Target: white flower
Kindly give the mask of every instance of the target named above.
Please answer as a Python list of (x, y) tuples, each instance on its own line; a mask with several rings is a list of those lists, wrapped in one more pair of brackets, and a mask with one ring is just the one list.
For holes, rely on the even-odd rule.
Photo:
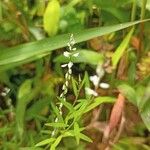
[(72, 48), (73, 52), (74, 51), (78, 50), (76, 48)]
[(7, 94), (8, 93), (2, 92), (1, 91), (1, 96), (5, 97)]
[(68, 63), (68, 68), (70, 69), (73, 65), (73, 63), (71, 62)]
[(69, 64), (64, 64), (62, 65), (61, 66), (61, 67), (65, 67)]
[(10, 89), (6, 87), (5, 87), (3, 92), (1, 92), (1, 96), (5, 97), (10, 91)]
[(62, 54), (66, 57), (70, 57), (70, 55), (70, 54), (72, 54), (67, 51), (66, 51)]
[(76, 43), (75, 42), (73, 38), (70, 42), (70, 43), (72, 46)]
[(60, 98), (64, 97), (63, 96), (63, 93), (61, 93)]
[(66, 80), (67, 79), (69, 74), (68, 71), (65, 75)]
[(71, 51), (72, 47), (71, 47), (70, 43), (67, 43), (67, 45), (70, 51)]
[(65, 90), (66, 88), (65, 84), (64, 86), (63, 84), (62, 90)]
[(71, 34), (69, 43), (71, 43), (69, 44), (73, 46), (75, 44), (75, 40), (74, 39), (73, 34)]
[(67, 80), (65, 83), (65, 84), (68, 88), (68, 84), (69, 84)]
[[(69, 81), (71, 79), (71, 75), (69, 73), (68, 78)], [(71, 72), (72, 72), (72, 71), (71, 70)]]
[[(61, 109), (63, 106), (63, 104), (61, 102), (59, 108)], [(61, 114), (61, 111), (60, 112)]]
[(91, 89), (87, 87), (86, 86), (85, 90), (88, 95), (98, 96), (98, 93)]
[(105, 72), (102, 66), (102, 64), (98, 64), (96, 70), (97, 75), (99, 76), (99, 80), (102, 80), (100, 79), (104, 76)]
[(6, 87), (5, 86), (4, 91), (8, 94), (10, 91), (10, 89)]
[(96, 88), (98, 86), (99, 80), (100, 78), (96, 75), (92, 76), (90, 76), (90, 80), (94, 85)]
[(77, 53), (73, 54), (74, 57), (78, 57), (79, 55), (79, 53)]
[[(68, 70), (69, 74), (72, 74), (72, 70), (70, 69)], [(69, 76), (68, 79), (70, 78)]]
[(104, 89), (107, 89), (111, 86), (109, 84), (105, 83), (100, 83), (99, 86)]
[(68, 41), (67, 45), (69, 48), (71, 46), (69, 42)]

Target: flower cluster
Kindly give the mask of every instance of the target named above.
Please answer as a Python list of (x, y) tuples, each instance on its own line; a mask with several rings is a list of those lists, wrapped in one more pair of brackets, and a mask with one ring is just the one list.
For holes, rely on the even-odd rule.
[[(103, 70), (102, 64), (98, 64), (97, 68), (96, 69), (96, 75), (90, 76), (90, 80), (93, 84), (96, 90), (99, 86), (100, 87), (104, 89), (108, 89), (109, 88), (109, 84), (101, 82), (100, 84), (100, 82), (105, 73), (104, 68)], [(98, 96), (98, 93), (96, 92), (97, 91), (86, 87), (85, 90), (87, 94), (95, 96)]]
[(0, 93), (1, 96), (5, 97), (10, 91), (11, 90), (7, 87), (3, 88), (5, 89)]
[[(79, 53), (74, 51), (76, 51), (76, 48), (74, 47), (75, 41), (73, 35), (74, 34), (71, 34), (69, 42), (67, 43), (68, 49), (68, 51), (66, 51), (62, 54), (67, 58), (69, 58), (69, 62), (65, 64), (62, 64), (61, 66), (62, 68), (66, 67), (68, 68), (66, 73), (65, 76), (65, 81), (62, 87), (62, 91), (60, 95), (60, 98), (64, 100), (65, 102), (66, 100), (66, 98), (65, 98), (68, 91), (68, 87), (70, 79), (71, 79), (72, 73), (72, 68), (73, 64), (72, 59), (74, 57), (78, 57)], [(62, 116), (62, 109), (63, 105), (61, 102), (59, 105), (59, 112)], [(56, 131), (56, 128), (55, 128), (52, 133), (52, 136), (54, 136)], [(56, 124), (58, 122), (58, 118), (56, 118), (55, 121)]]

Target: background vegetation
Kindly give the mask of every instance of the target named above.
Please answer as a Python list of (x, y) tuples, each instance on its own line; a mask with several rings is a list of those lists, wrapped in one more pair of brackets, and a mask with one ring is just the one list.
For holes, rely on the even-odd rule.
[[(150, 150), (150, 48), (150, 0), (48, 0), (1, 0), (0, 3), (0, 149), (5, 150), (40, 150), (49, 149), (53, 150), (57, 149), (70, 150), (102, 150), (106, 149), (121, 150)], [(72, 46), (77, 49), (67, 57), (65, 52), (69, 50), (68, 43), (72, 34), (75, 42)], [(62, 68), (62, 64), (72, 62), (70, 78), (65, 76), (69, 70)], [(69, 81), (66, 93), (62, 87), (66, 82), (66, 78)], [(65, 100), (59, 95), (64, 91)], [(60, 112), (60, 104), (64, 105)], [(51, 135), (55, 129), (55, 135)], [(58, 121), (54, 120), (58, 117)]]

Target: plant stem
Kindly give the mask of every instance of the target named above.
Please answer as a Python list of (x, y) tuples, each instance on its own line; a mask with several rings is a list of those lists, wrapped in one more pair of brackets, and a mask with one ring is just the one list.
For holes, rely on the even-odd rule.
[(144, 19), (145, 15), (146, 8), (147, 0), (142, 0), (142, 5), (140, 18), (142, 21)]
[(136, 0), (133, 1), (131, 16), (131, 21), (134, 21), (135, 19), (136, 13), (136, 9), (137, 5), (136, 4)]
[[(140, 48), (138, 52), (138, 57), (141, 57), (142, 56), (142, 52), (144, 47), (143, 48), (143, 44), (144, 30), (144, 23), (141, 23), (140, 26)], [(143, 20), (145, 16), (146, 6), (147, 0), (142, 0), (142, 5), (140, 17), (140, 20)]]

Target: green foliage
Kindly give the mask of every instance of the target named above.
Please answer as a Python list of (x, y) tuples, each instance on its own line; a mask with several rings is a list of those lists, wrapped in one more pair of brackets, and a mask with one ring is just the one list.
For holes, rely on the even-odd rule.
[[(80, 127), (80, 123), (79, 125), (82, 116), (86, 113), (93, 109), (101, 104), (106, 103), (110, 103), (114, 102), (114, 98), (110, 97), (98, 97), (93, 100), (93, 98), (87, 99), (82, 99), (76, 100), (76, 105), (73, 105), (67, 101), (63, 101), (65, 100), (62, 98), (58, 98), (60, 102), (61, 103), (62, 103), (67, 110), (67, 112), (65, 116), (65, 118), (60, 118), (59, 113), (57, 109), (57, 107), (53, 106), (56, 111), (57, 111), (57, 115), (59, 119), (59, 122), (53, 123), (46, 123), (45, 125), (48, 127), (53, 127), (55, 130), (57, 127), (57, 137), (55, 140), (53, 137), (49, 139), (44, 140), (38, 143), (37, 146), (45, 145), (46, 144), (51, 145), (51, 150), (55, 150), (55, 149), (60, 142), (64, 137), (70, 137), (68, 136), (75, 137), (77, 144), (79, 144), (80, 140), (81, 139), (90, 142), (92, 142), (92, 140), (88, 137), (82, 133), (81, 132), (85, 129), (82, 127)], [(77, 86), (73, 88), (76, 92), (76, 97), (78, 97), (80, 90), (76, 90), (81, 88), (79, 87), (87, 82), (86, 81), (84, 77), (83, 82), (80, 86), (72, 77), (73, 86)], [(86, 73), (85, 76), (86, 78)], [(49, 141), (51, 142), (48, 142)]]
[(126, 84), (121, 84), (123, 85), (119, 85), (118, 88), (121, 92), (122, 93), (124, 94), (129, 101), (138, 107), (139, 111), (140, 114), (144, 122), (148, 129), (149, 131), (150, 129), (150, 118), (149, 116), (150, 112), (150, 108), (149, 110), (150, 105), (149, 101), (150, 99), (150, 95), (149, 93), (150, 87), (148, 83), (147, 88), (142, 85), (138, 85), (137, 88), (133, 88), (130, 86)]
[[(0, 2), (0, 149), (5, 150), (45, 150), (43, 149), (57, 150), (85, 150), (87, 146), (91, 149), (102, 149), (101, 145), (117, 150), (123, 150), (127, 149), (134, 150), (150, 150), (149, 146), (150, 116), (150, 76), (149, 65), (150, 67), (149, 54), (150, 46), (149, 42), (150, 38), (149, 21), (150, 15), (149, 0), (108, 0), (51, 0), (47, 1), (41, 0), (4, 0)], [(113, 105), (118, 109), (115, 103), (118, 93), (122, 94), (128, 102), (126, 101), (124, 110), (120, 110), (125, 120), (125, 124), (120, 121), (117, 126), (112, 132), (114, 136), (110, 135), (106, 142), (107, 145), (101, 141), (106, 126), (112, 123), (110, 118)], [(63, 52), (70, 52), (68, 43), (71, 33), (75, 40), (76, 51), (71, 52), (72, 57), (66, 57)], [(70, 79), (66, 83), (66, 71), (70, 66), (65, 63), (70, 63), (72, 67)], [(65, 96), (59, 96), (64, 87), (61, 85), (68, 85), (67, 94)], [(103, 74), (99, 80), (97, 86), (93, 85), (99, 74)], [(104, 84), (109, 83), (108, 88), (99, 86), (102, 82)], [(76, 57), (73, 57), (74, 54), (80, 54)], [(91, 93), (86, 91), (86, 89), (90, 89)], [(65, 68), (61, 67), (66, 64)]]
[(134, 29), (133, 27), (121, 43), (116, 50), (112, 57), (112, 64), (114, 68), (115, 68), (118, 63), (118, 62), (122, 56), (129, 43), (129, 42), (134, 30)]
[(43, 17), (44, 28), (46, 32), (47, 32), (49, 36), (51, 36), (55, 35), (58, 29), (58, 25), (59, 21), (58, 23), (60, 16), (60, 5), (58, 1), (59, 0), (51, 0), (48, 4)]
[[(49, 38), (39, 41), (29, 43), (6, 49), (4, 49), (1, 51), (0, 60), (0, 71), (3, 70), (26, 63), (43, 57), (49, 54), (50, 51), (66, 46), (68, 41), (69, 41), (69, 34), (64, 34), (66, 35), (61, 35), (53, 37), (54, 38)], [(82, 31), (77, 32), (79, 33), (74, 33), (74, 36), (76, 43), (88, 40), (93, 38), (99, 36), (123, 29), (134, 25), (140, 23), (140, 21), (135, 21), (137, 22), (132, 22), (121, 24), (116, 25), (112, 26), (95, 28), (91, 29), (87, 29)], [(4, 52), (7, 51), (7, 53)]]

